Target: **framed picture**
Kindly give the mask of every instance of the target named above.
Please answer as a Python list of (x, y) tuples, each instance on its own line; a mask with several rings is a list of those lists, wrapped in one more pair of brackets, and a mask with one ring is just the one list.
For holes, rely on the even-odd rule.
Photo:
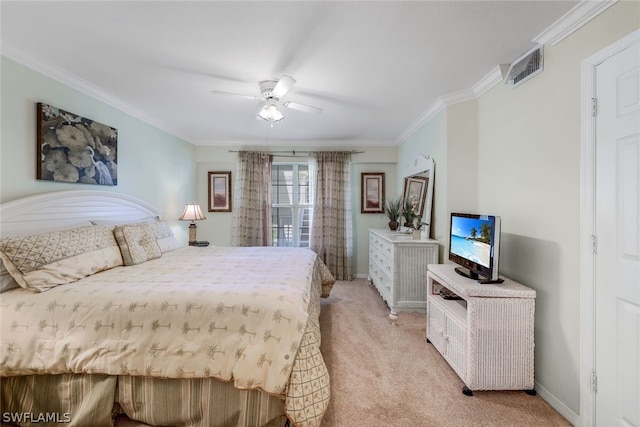
[(208, 212), (231, 212), (232, 208), (231, 176), (231, 171), (213, 172), (209, 171), (208, 174)]
[(382, 172), (377, 172), (373, 173), (361, 173), (361, 213), (384, 213), (384, 200), (385, 174)]
[(44, 103), (37, 103), (37, 179), (61, 182), (108, 185), (112, 186), (117, 185), (118, 141), (118, 131), (114, 128), (97, 122)]
[(405, 178), (403, 196), (405, 203), (405, 205), (407, 201), (414, 207), (414, 211), (418, 216), (422, 217), (424, 213), (425, 198), (428, 186), (429, 178), (420, 176), (412, 176), (414, 177)]

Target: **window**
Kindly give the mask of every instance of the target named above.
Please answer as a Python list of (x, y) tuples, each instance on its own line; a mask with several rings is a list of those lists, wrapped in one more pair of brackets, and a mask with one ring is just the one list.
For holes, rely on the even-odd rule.
[(285, 246), (310, 247), (310, 236), (313, 208), (313, 193), (312, 182), (309, 165), (297, 163), (273, 163), (272, 168), (272, 236), (273, 246)]

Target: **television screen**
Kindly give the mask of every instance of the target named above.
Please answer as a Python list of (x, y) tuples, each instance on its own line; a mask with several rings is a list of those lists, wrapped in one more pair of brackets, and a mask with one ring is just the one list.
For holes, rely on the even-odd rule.
[(449, 255), (450, 260), (469, 270), (468, 274), (455, 269), (460, 273), (475, 279), (480, 275), (490, 280), (498, 280), (498, 255), (500, 228), (500, 218), (496, 216), (452, 213), (451, 218), (451, 225)]

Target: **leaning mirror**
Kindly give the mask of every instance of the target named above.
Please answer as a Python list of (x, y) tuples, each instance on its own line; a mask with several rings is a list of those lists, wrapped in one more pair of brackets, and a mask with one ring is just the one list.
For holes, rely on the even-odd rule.
[(418, 155), (415, 159), (406, 166), (403, 175), (404, 179), (403, 196), (405, 205), (411, 206), (416, 216), (421, 217), (422, 229), (427, 237), (430, 237), (431, 214), (432, 210), (433, 193), (434, 171), (435, 164), (432, 158), (427, 155)]

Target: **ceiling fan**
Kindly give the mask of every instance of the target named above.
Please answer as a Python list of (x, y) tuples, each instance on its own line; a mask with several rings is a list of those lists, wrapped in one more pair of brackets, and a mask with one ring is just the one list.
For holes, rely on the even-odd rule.
[(256, 96), (241, 94), (219, 91), (211, 91), (215, 94), (236, 96), (254, 100), (265, 101), (265, 104), (257, 115), (257, 118), (274, 123), (284, 118), (284, 115), (278, 110), (277, 106), (280, 105), (287, 108), (305, 112), (319, 114), (324, 110), (321, 108), (289, 101), (284, 102), (280, 101), (296, 82), (296, 80), (289, 76), (284, 75), (277, 81), (268, 80), (259, 82), (260, 91), (260, 95)]

